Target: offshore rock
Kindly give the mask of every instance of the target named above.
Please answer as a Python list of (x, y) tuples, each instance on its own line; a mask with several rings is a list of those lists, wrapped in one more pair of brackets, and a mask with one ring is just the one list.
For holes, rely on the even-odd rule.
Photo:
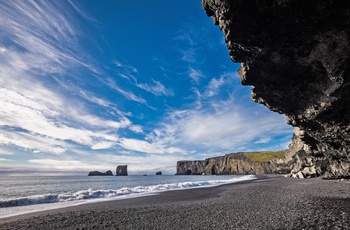
[(222, 30), (232, 61), (242, 63), (239, 72), (242, 84), (252, 86), (252, 100), (262, 104), (271, 110), (285, 115), (288, 123), (298, 128), (293, 137), (293, 141), (289, 149), (288, 158), (291, 164), (293, 174), (305, 177), (322, 176), (329, 179), (342, 178), (350, 178), (350, 54), (350, 1), (321, 0), (317, 1), (293, 0), (269, 0), (265, 1), (251, 0), (202, 0), (202, 5), (208, 16), (212, 17), (213, 21)]
[(118, 167), (117, 165), (116, 172), (116, 176), (128, 176), (127, 167), (127, 165), (119, 165)]
[(112, 171), (110, 170), (106, 171), (105, 173), (97, 171), (90, 171), (88, 175), (89, 176), (113, 176)]
[(235, 175), (258, 174), (286, 174), (290, 172), (290, 170), (288, 166), (283, 159), (274, 159), (264, 162), (255, 161), (244, 155), (244, 153), (231, 153), (223, 156), (210, 158), (204, 160), (190, 161), (177, 161), (177, 171), (176, 175)]

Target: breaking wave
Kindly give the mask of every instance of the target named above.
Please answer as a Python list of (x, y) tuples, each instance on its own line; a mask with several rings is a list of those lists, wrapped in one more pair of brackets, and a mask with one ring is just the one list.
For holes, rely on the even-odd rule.
[(61, 202), (66, 202), (84, 200), (99, 199), (112, 199), (125, 198), (152, 194), (165, 191), (186, 189), (202, 187), (207, 187), (220, 185), (224, 184), (233, 183), (255, 179), (256, 177), (251, 175), (247, 175), (226, 180), (211, 180), (207, 181), (187, 182), (176, 183), (162, 184), (146, 186), (139, 186), (131, 188), (126, 187), (115, 190), (110, 189), (102, 190), (93, 190), (91, 189), (78, 191), (73, 193), (51, 194), (35, 195), (26, 197), (22, 197), (9, 199), (0, 199), (0, 208), (12, 207), (39, 204), (45, 204)]

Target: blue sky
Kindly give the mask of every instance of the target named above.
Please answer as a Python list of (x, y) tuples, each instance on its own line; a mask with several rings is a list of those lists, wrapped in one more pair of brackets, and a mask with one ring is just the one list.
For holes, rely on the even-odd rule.
[(153, 173), (160, 170), (167, 174), (175, 173), (176, 161), (202, 159), (232, 152), (285, 149), (291, 140), (292, 128), (286, 124), (284, 116), (271, 112), (263, 106), (252, 102), (250, 98), (250, 87), (241, 86), (237, 72), (240, 64), (231, 62), (221, 32), (206, 15), (199, 1), (176, 0), (148, 1), (124, 0), (84, 0), (40, 1), (14, 0), (0, 2), (0, 173), (8, 175), (33, 174), (86, 174), (91, 170), (114, 170), (118, 164), (127, 164), (130, 174)]

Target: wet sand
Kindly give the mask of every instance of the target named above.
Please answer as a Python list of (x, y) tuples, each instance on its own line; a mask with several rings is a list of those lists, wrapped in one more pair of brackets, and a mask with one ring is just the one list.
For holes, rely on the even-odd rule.
[(157, 195), (130, 199), (88, 204), (66, 208), (28, 214), (4, 219), (0, 219), (0, 229), (350, 229), (350, 181), (337, 181), (323, 180), (319, 178), (303, 180), (287, 178), (275, 175), (260, 176), (258, 180), (214, 187), (164, 192)]

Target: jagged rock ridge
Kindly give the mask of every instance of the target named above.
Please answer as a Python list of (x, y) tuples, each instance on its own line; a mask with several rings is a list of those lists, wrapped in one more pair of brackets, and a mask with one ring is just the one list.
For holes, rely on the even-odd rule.
[(286, 165), (284, 160), (276, 158), (266, 161), (255, 161), (248, 157), (243, 153), (231, 153), (223, 156), (208, 158), (204, 160), (190, 161), (177, 161), (177, 171), (176, 175), (203, 175), (201, 174), (210, 175), (228, 175), (232, 174), (235, 175), (258, 174), (285, 174), (290, 172), (288, 165)]
[(330, 0), (311, 1), (299, 0), (270, 0), (266, 1), (252, 0), (202, 0), (202, 5), (207, 14), (223, 32), (232, 62), (242, 62), (239, 72), (242, 84), (252, 86), (252, 97), (253, 101), (263, 104), (271, 110), (285, 115), (289, 124), (297, 127), (288, 155), (293, 167), (293, 173), (298, 174), (309, 171), (314, 175), (321, 175), (325, 178), (350, 178), (350, 172), (350, 102), (350, 74), (349, 70), (350, 60), (350, 1)]

